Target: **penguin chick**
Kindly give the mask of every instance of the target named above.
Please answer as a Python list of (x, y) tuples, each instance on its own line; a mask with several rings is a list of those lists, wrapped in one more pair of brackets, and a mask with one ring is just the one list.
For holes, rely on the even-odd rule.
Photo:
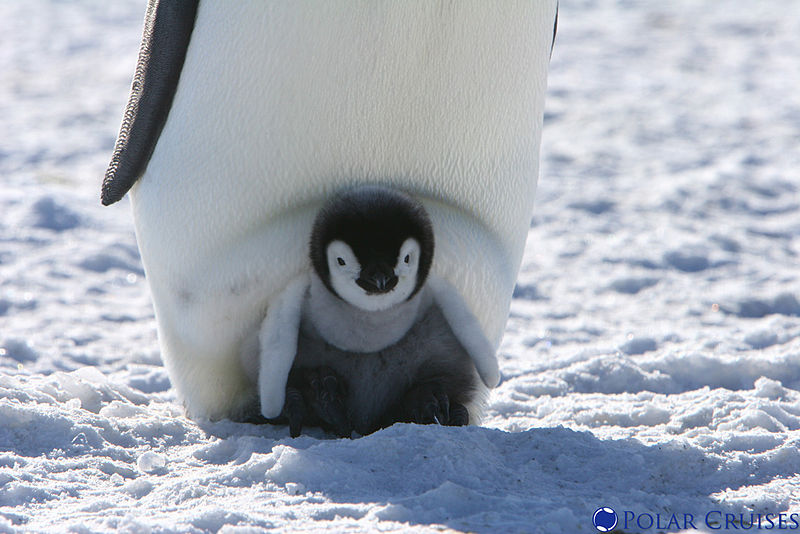
[(385, 187), (365, 186), (341, 193), (319, 211), (310, 238), (311, 282), (303, 307), (296, 355), (287, 385), (284, 413), (295, 436), (306, 422), (326, 427), (345, 437), (353, 430), (363, 435), (399, 421), (461, 425), (470, 422), (466, 406), (475, 400), (479, 378), (469, 354), (459, 342), (425, 286), (433, 259), (434, 241), (432, 226), (424, 207), (408, 195)]

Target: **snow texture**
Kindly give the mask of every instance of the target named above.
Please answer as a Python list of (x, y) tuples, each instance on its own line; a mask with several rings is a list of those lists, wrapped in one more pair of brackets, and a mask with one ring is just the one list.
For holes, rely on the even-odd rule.
[[(562, 1), (550, 76), (537, 207), (500, 357), (501, 383), (491, 396), (482, 427), (452, 428), (397, 425), (361, 439), (335, 439), (318, 431), (290, 440), (286, 427), (186, 420), (160, 360), (153, 315), (127, 204), (103, 209), (99, 203), (99, 184), (113, 145), (134, 68), (144, 8), (143, 1), (0, 2), (0, 412), (0, 532), (164, 532), (359, 531), (595, 532), (591, 515), (600, 506), (664, 518), (693, 514), (698, 530), (737, 530), (739, 514), (771, 514), (777, 531), (779, 513), (800, 513), (800, 91), (800, 2), (790, 0)], [(645, 522), (617, 526), (627, 532), (657, 532)], [(677, 521), (661, 532), (692, 527)]]

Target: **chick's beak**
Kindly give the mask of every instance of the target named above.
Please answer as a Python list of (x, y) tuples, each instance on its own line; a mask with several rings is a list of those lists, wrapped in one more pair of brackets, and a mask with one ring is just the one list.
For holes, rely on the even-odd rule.
[(398, 281), (398, 277), (394, 273), (393, 269), (387, 265), (383, 264), (371, 264), (362, 269), (359, 277), (355, 282), (369, 294), (380, 294), (387, 293), (395, 287)]

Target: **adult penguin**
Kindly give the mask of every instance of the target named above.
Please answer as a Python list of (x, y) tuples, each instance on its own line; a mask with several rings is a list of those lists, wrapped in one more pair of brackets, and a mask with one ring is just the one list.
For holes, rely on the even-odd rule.
[[(485, 385), (493, 388), (499, 380), (495, 351), (501, 339), (529, 225), (536, 185), (547, 68), (556, 18), (556, 0), (529, 0), (499, 5), (482, 1), (448, 2), (353, 3), (345, 0), (321, 3), (219, 2), (162, 2), (151, 0), (131, 96), (103, 188), (103, 204), (118, 202), (130, 189), (137, 239), (153, 299), (163, 360), (190, 416), (206, 418), (240, 417), (259, 397), (264, 417), (277, 415), (292, 357), (274, 324), (292, 325), (309, 276), (308, 239), (315, 216), (327, 197), (347, 187), (375, 183), (409, 192), (422, 203), (430, 216), (437, 244), (437, 258), (431, 272), (453, 289), (445, 293), (459, 313), (476, 325), (471, 337), (482, 354), (471, 354)], [(258, 331), (276, 336), (262, 351), (258, 381), (253, 382), (240, 358), (243, 341)]]

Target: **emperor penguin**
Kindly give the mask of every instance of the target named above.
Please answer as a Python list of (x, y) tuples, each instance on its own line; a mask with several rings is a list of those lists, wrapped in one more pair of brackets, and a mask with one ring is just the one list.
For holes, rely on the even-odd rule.
[[(293, 436), (299, 435), (304, 423), (320, 425), (348, 437), (353, 430), (362, 435), (397, 422), (434, 423), (459, 427), (477, 418), (485, 390), (472, 357), (459, 340), (478, 325), (447, 322), (459, 319), (458, 310), (447, 309), (453, 300), (441, 299), (442, 283), (427, 283), (435, 249), (433, 228), (424, 207), (407, 194), (382, 186), (363, 186), (346, 190), (327, 203), (316, 217), (310, 239), (311, 279), (302, 307), (296, 354), (288, 379), (283, 414)], [(257, 349), (251, 346), (243, 356), (254, 377), (258, 374)]]
[[(495, 387), (500, 378), (495, 353), (500, 343), (530, 221), (536, 185), (547, 69), (556, 19), (556, 0), (521, 0), (499, 5), (485, 1), (413, 0), (386, 4), (345, 0), (317, 3), (246, 0), (235, 2), (150, 0), (131, 95), (103, 187), (103, 204), (112, 204), (130, 192), (136, 235), (155, 310), (161, 354), (170, 377), (191, 418), (242, 418), (255, 403), (267, 419), (280, 415), (301, 337), (304, 296), (315, 283), (341, 296), (348, 295), (331, 276), (328, 287), (309, 259), (308, 240), (320, 209), (336, 192), (372, 183), (409, 194), (424, 207), (436, 238), (436, 257), (424, 286), (442, 285), (436, 300), (447, 324), (472, 324), (456, 336), (485, 388)], [(257, 381), (241, 356), (248, 339), (259, 338)], [(384, 279), (365, 273), (361, 282), (397, 291), (406, 286), (383, 271)], [(342, 376), (342, 383), (354, 383), (358, 377)]]

